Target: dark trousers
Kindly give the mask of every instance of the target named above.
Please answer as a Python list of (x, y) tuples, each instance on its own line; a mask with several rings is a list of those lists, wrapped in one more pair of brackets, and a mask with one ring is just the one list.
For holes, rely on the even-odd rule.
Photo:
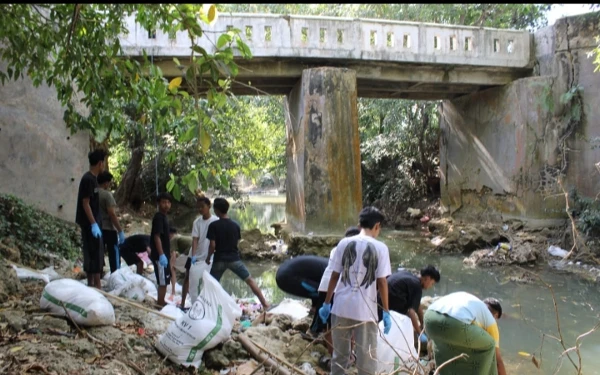
[(118, 236), (116, 231), (110, 230), (102, 230), (102, 236), (104, 241), (106, 252), (108, 253), (109, 257), (110, 272), (112, 273), (117, 270), (117, 254), (115, 250), (115, 246), (117, 245), (118, 241)]

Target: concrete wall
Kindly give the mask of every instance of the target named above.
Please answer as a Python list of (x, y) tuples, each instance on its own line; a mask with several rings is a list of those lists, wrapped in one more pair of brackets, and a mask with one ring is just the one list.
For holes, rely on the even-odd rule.
[[(35, 89), (28, 77), (25, 80), (7, 82), (4, 86), (0, 85), (0, 192), (14, 195), (35, 206), (51, 214), (66, 220), (74, 221), (79, 180), (88, 167), (87, 155), (89, 148), (89, 136), (87, 131), (71, 135), (63, 120), (64, 110), (56, 98), (56, 90), (45, 85)], [(2, 65), (0, 69), (5, 71), (6, 66)]]
[[(555, 178), (562, 170), (566, 175), (565, 188), (575, 187), (582, 194), (593, 198), (600, 190), (600, 176), (594, 164), (600, 161), (600, 150), (592, 148), (591, 138), (600, 136), (600, 127), (596, 119), (600, 117), (600, 73), (593, 73), (594, 66), (585, 54), (597, 45), (593, 37), (600, 34), (599, 13), (562, 19), (552, 27), (541, 30), (535, 35), (537, 70), (539, 76), (522, 79), (500, 88), (496, 88), (442, 103), (441, 142), (442, 205), (457, 216), (475, 217), (495, 220), (512, 217), (549, 219), (564, 216), (564, 197), (555, 195), (561, 191)], [(576, 85), (582, 85), (583, 119), (578, 123), (571, 120), (572, 103), (562, 104), (560, 100), (563, 94)], [(566, 139), (566, 148), (560, 147)]]

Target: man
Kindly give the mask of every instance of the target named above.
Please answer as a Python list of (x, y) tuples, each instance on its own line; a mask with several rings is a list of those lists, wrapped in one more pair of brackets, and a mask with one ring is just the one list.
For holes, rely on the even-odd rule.
[(219, 282), (224, 272), (228, 269), (233, 272), (248, 285), (259, 300), (266, 312), (270, 307), (247, 268), (241, 260), (238, 247), (238, 243), (241, 238), (241, 231), (239, 225), (228, 217), (229, 204), (225, 198), (216, 198), (214, 201), (214, 211), (219, 220), (213, 222), (209, 225), (207, 233), (207, 238), (210, 242), (209, 249), (205, 262), (209, 265), (213, 262), (211, 260), (214, 253), (214, 262), (212, 266), (210, 274)]
[[(391, 270), (388, 247), (376, 239), (379, 235), (384, 216), (379, 210), (373, 207), (366, 207), (359, 213), (359, 224), (362, 229), (359, 235), (342, 239), (337, 246), (333, 261), (333, 272), (331, 276), (325, 302), (319, 311), (322, 321), (326, 322), (331, 312), (331, 321), (334, 328), (332, 334), (334, 352), (331, 367), (331, 375), (344, 375), (350, 358), (352, 334), (355, 340), (356, 364), (359, 375), (373, 374), (377, 371), (376, 350), (378, 329), (377, 322), (377, 291), (381, 294), (383, 309), (384, 333), (387, 334), (391, 328), (391, 318), (389, 314), (387, 276), (391, 275)], [(331, 310), (331, 301), (335, 289), (335, 304)]]
[(208, 227), (213, 222), (219, 220), (217, 216), (210, 214), (211, 204), (210, 199), (204, 196), (197, 197), (197, 206), (200, 216), (194, 221), (192, 231), (192, 242), (191, 251), (185, 265), (185, 277), (182, 289), (182, 302), (180, 307), (185, 309), (185, 302), (189, 288), (190, 267), (198, 261), (205, 262), (209, 251), (210, 242), (207, 238)]
[(302, 255), (287, 260), (281, 264), (276, 273), (276, 285), (283, 291), (287, 293), (298, 297), (311, 299), (312, 304), (311, 315), (319, 306), (319, 298), (318, 287), (328, 264), (328, 259), (323, 257), (308, 255)]
[(170, 256), (170, 233), (167, 215), (171, 207), (171, 196), (167, 193), (160, 193), (157, 198), (158, 210), (153, 218), (152, 225), (150, 246), (151, 248), (151, 259), (153, 262), (158, 288), (158, 295), (157, 304), (162, 307), (166, 305), (165, 299), (167, 287), (170, 282), (171, 274), (171, 270), (169, 262)]
[(113, 178), (112, 173), (105, 171), (98, 175), (97, 180), (100, 188), (99, 193), (99, 201), (102, 218), (102, 236), (106, 251), (108, 251), (109, 257), (110, 272), (112, 273), (120, 268), (120, 258), (118, 245), (121, 245), (125, 240), (125, 235), (120, 224), (115, 212), (116, 202), (110, 189)]
[(499, 349), (499, 332), (496, 320), (502, 317), (502, 308), (498, 300), (489, 298), (482, 301), (473, 295), (465, 292), (457, 292), (446, 295), (430, 305), (424, 316), (426, 334), (433, 343), (434, 358), (437, 366), (463, 353), (468, 353), (468, 357), (452, 361), (444, 366), (440, 374), (502, 375), (506, 375), (505, 367)]
[(125, 260), (128, 266), (134, 265), (135, 264), (137, 268), (136, 273), (143, 276), (144, 263), (142, 259), (137, 255), (146, 251), (150, 257), (151, 251), (150, 245), (151, 237), (148, 235), (138, 234), (127, 237), (123, 243), (119, 247), (120, 256)]
[(84, 270), (87, 275), (88, 286), (101, 289), (101, 276), (104, 264), (104, 254), (102, 238), (102, 233), (98, 223), (101, 223), (101, 215), (99, 205), (99, 190), (97, 180), (97, 176), (104, 171), (104, 166), (106, 154), (105, 150), (96, 150), (89, 153), (88, 157), (90, 168), (82, 177), (79, 186), (76, 213), (76, 222), (80, 226), (82, 235), (82, 246), (84, 262)]
[[(399, 271), (394, 273), (387, 278), (389, 295), (389, 309), (408, 316), (411, 319), (414, 331), (418, 334), (422, 332), (423, 318), (423, 311), (420, 307), (422, 295), (422, 291), (430, 288), (440, 281), (440, 273), (433, 265), (428, 265), (422, 268), (418, 277), (407, 271)], [(381, 320), (382, 312), (379, 306), (379, 316)]]

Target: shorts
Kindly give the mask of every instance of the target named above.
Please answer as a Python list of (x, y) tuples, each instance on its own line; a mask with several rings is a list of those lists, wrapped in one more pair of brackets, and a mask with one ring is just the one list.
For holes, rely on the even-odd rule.
[(252, 276), (249, 271), (241, 260), (230, 262), (214, 261), (210, 273), (212, 277), (213, 277), (219, 282), (225, 270), (229, 269), (241, 279), (245, 281)]
[(159, 287), (165, 287), (169, 285), (171, 281), (171, 273), (170, 264), (167, 265), (167, 267), (162, 267), (157, 260), (153, 260), (154, 272), (156, 277), (157, 283)]
[(81, 227), (82, 239), (82, 247), (84, 263), (83, 266), (85, 272), (89, 274), (100, 274), (103, 272), (104, 262), (104, 247), (102, 238), (95, 238), (92, 234), (90, 226), (85, 228)]
[(135, 265), (136, 265), (140, 262), (144, 262), (137, 256), (137, 253), (128, 252), (124, 252), (119, 255), (124, 259), (128, 266)]

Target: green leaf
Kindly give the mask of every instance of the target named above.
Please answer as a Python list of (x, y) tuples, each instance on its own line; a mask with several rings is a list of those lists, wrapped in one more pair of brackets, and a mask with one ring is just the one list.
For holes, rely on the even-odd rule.
[(189, 178), (187, 182), (187, 186), (189, 190), (191, 193), (195, 193), (198, 187), (198, 182), (196, 178)]
[(199, 142), (200, 147), (203, 153), (209, 152), (208, 151), (211, 144), (211, 139), (210, 134), (207, 133), (204, 127), (200, 127)]
[(208, 55), (207, 51), (203, 48), (197, 45), (193, 45), (192, 48), (193, 51), (197, 53), (201, 54), (205, 57), (209, 56)]
[(221, 174), (220, 177), (220, 182), (223, 188), (229, 188), (229, 182), (227, 176), (225, 174)]
[(230, 43), (232, 39), (230, 35), (226, 34), (221, 34), (223, 35), (220, 35), (217, 41), (216, 47), (219, 49), (223, 48), (226, 44)]
[(181, 192), (180, 188), (178, 184), (175, 184), (172, 191), (173, 197), (178, 201), (182, 200), (181, 199)]
[(171, 192), (173, 189), (175, 185), (175, 180), (172, 179), (168, 181), (166, 185), (167, 191)]
[(180, 61), (175, 57), (174, 56), (173, 61), (177, 66), (181, 66)]
[(200, 172), (204, 178), (205, 179), (209, 178), (208, 177), (209, 172), (206, 168), (202, 168), (201, 167)]

